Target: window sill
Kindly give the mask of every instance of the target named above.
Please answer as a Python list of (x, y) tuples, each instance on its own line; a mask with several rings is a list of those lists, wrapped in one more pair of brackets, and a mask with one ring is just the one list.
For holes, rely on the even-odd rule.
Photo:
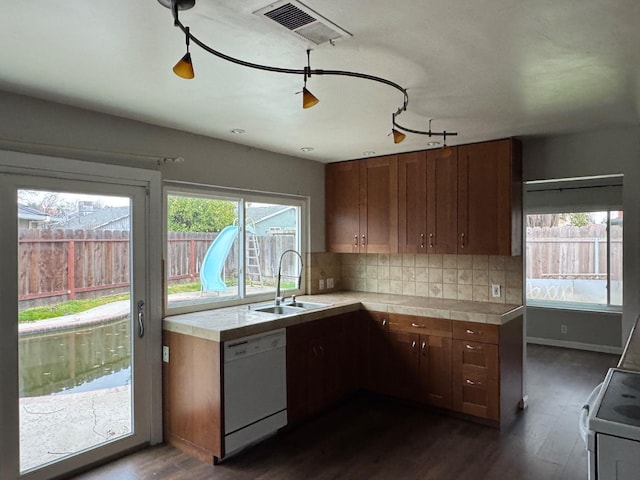
[(530, 307), (544, 309), (575, 311), (615, 314), (622, 314), (623, 312), (622, 306), (604, 305), (581, 303), (572, 303), (566, 302), (562, 303), (558, 302), (528, 301), (525, 300), (525, 306)]

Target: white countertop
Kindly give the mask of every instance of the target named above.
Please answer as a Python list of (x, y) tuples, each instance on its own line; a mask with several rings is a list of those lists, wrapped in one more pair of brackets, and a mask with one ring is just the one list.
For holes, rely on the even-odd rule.
[(328, 304), (329, 306), (296, 314), (282, 315), (258, 312), (251, 309), (246, 305), (222, 308), (166, 317), (163, 322), (163, 329), (172, 332), (190, 335), (214, 341), (226, 341), (271, 330), (363, 309), (374, 311), (449, 319), (501, 325), (523, 314), (523, 306), (517, 305), (451, 300), (357, 292), (336, 292), (331, 294), (299, 296), (298, 300)]

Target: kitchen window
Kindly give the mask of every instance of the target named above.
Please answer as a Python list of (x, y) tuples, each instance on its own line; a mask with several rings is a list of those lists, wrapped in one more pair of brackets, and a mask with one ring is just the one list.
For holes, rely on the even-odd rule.
[[(260, 194), (231, 190), (188, 188), (177, 186), (166, 188), (166, 230), (167, 234), (165, 259), (166, 308), (169, 313), (178, 313), (267, 300), (274, 298), (280, 258), (284, 251), (293, 250), (301, 253), (304, 259), (303, 244), (305, 199), (300, 197)], [(283, 258), (281, 287), (287, 294), (300, 293), (305, 287), (298, 288), (298, 275), (300, 268), (297, 256), (287, 255)]]
[(572, 308), (584, 310), (619, 309), (622, 305), (623, 271), (623, 212), (618, 210), (601, 210), (597, 211), (573, 211), (557, 213), (530, 214), (526, 215), (526, 297), (527, 305)]

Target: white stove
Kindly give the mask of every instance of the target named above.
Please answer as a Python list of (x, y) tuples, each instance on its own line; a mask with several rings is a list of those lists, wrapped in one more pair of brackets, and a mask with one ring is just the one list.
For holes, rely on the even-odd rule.
[(636, 372), (613, 368), (608, 371), (599, 394), (590, 410), (588, 420), (588, 445), (590, 465), (589, 479), (594, 480), (638, 480), (640, 476), (640, 372)]

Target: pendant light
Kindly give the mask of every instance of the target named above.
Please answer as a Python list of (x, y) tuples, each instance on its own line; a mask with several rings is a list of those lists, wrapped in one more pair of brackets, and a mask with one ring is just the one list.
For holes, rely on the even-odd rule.
[(306, 87), (307, 83), (307, 78), (311, 77), (310, 60), (310, 49), (307, 49), (308, 65), (304, 69), (304, 86), (302, 92), (302, 103), (303, 109), (308, 109), (319, 103), (319, 99), (312, 94)]
[(185, 55), (179, 60), (173, 68), (173, 72), (178, 76), (185, 79), (193, 79), (195, 75), (192, 62), (191, 57), (189, 50), (189, 43), (190, 38), (189, 31), (189, 27), (185, 27), (186, 39), (186, 45), (187, 51)]

